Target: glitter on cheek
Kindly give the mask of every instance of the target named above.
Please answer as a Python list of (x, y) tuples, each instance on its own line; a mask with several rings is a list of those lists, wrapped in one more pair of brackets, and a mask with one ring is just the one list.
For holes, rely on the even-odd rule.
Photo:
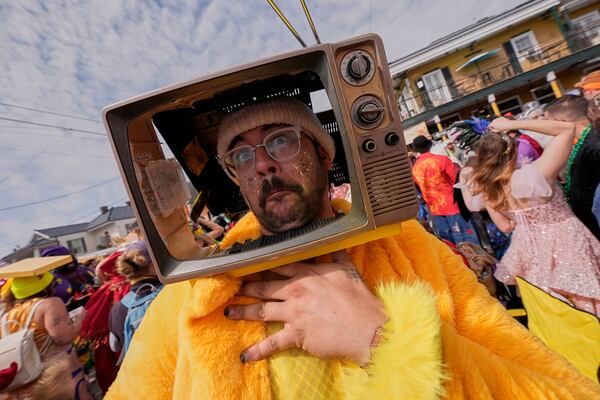
[(296, 176), (303, 177), (309, 175), (311, 166), (312, 167), (313, 163), (312, 158), (313, 160), (312, 154), (306, 149), (303, 148), (299, 154), (296, 157), (293, 163), (293, 167), (292, 168)]

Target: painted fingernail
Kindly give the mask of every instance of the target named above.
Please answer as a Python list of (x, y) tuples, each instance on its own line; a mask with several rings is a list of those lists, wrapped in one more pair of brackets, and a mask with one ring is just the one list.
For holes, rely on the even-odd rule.
[(240, 355), (240, 360), (243, 365), (247, 360), (247, 356), (243, 353), (241, 354)]
[(232, 314), (233, 313), (230, 307), (225, 307), (224, 312), (224, 314), (226, 317), (230, 317)]

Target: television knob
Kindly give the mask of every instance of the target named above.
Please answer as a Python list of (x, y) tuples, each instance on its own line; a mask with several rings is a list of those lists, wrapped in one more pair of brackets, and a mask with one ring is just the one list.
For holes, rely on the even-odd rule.
[(366, 124), (371, 124), (378, 121), (384, 112), (384, 108), (379, 104), (373, 101), (369, 101), (364, 103), (359, 107), (358, 114), (359, 119)]
[(372, 139), (367, 139), (363, 141), (362, 146), (363, 150), (368, 153), (371, 153), (375, 151), (377, 146), (376, 147), (376, 142)]
[(376, 97), (372, 95), (364, 95), (355, 100), (351, 108), (351, 115), (353, 120), (356, 125), (363, 129), (372, 129), (379, 125), (384, 120), (385, 108), (382, 102)]
[(344, 55), (339, 66), (340, 70), (339, 70), (344, 80), (349, 84), (355, 86), (360, 86), (369, 82), (373, 77), (375, 73), (377, 64), (375, 62), (374, 58), (366, 51), (358, 49), (350, 51)]
[(399, 135), (397, 133), (393, 132), (391, 132), (386, 135), (384, 140), (386, 144), (390, 146), (394, 146), (399, 143), (400, 139)]
[(358, 54), (351, 57), (349, 61), (347, 66), (348, 74), (354, 79), (358, 81), (368, 76), (372, 66), (370, 60), (366, 56), (362, 54)]

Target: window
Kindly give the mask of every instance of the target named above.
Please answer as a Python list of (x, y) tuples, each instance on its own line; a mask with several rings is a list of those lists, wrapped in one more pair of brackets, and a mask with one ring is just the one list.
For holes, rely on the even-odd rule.
[(111, 237), (108, 231), (105, 231), (103, 235), (98, 237), (99, 248), (107, 248), (112, 247), (112, 242)]
[(400, 107), (401, 115), (402, 119), (407, 119), (418, 114), (419, 113), (418, 106), (414, 98), (409, 82), (406, 78), (404, 81), (404, 86), (402, 90), (402, 95), (398, 98), (398, 103)]
[(68, 240), (67, 242), (67, 246), (73, 253), (74, 254), (79, 254), (84, 253), (87, 251), (85, 242), (84, 238), (76, 238), (78, 239)]
[(509, 98), (498, 101), (497, 102), (500, 112), (503, 115), (510, 112), (514, 115), (516, 115), (522, 112), (522, 104), (521, 100), (519, 96), (514, 96)]
[(523, 63), (526, 60), (530, 62), (539, 60), (541, 57), (541, 51), (537, 41), (532, 31), (528, 31), (511, 39), (511, 43), (514, 49), (515, 53), (518, 58), (519, 62)]
[[(534, 88), (530, 90), (531, 94), (532, 94), (533, 98), (541, 104), (546, 104), (550, 102), (555, 99), (555, 95), (549, 83), (547, 83), (540, 86)], [(556, 81), (562, 89), (562, 86), (558, 80)]]
[(600, 43), (600, 11), (595, 10), (591, 12), (576, 18), (572, 19), (572, 24), (578, 31), (583, 33), (587, 38), (591, 40), (593, 45)]
[(445, 103), (451, 100), (451, 95), (448, 87), (441, 70), (437, 69), (427, 74), (423, 75), (422, 79), (424, 83), (426, 90), (433, 107), (435, 107)]
[(128, 233), (137, 228), (138, 226), (137, 222), (135, 222), (131, 223), (125, 224), (125, 229), (127, 233)]

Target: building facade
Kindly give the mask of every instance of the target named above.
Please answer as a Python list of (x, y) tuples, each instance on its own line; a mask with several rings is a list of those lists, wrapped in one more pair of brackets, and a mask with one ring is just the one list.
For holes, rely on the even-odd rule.
[(598, 67), (600, 55), (600, 0), (531, 0), (501, 14), (481, 20), (476, 23), (435, 41), (425, 48), (394, 61), (390, 65), (404, 127), (409, 128), (425, 122), (430, 132), (438, 130), (437, 121), (444, 127), (455, 121), (486, 113), (491, 114), (492, 108), (489, 103), (494, 100), (501, 114), (510, 113), (517, 114), (523, 111), (523, 104), (532, 101), (547, 103), (566, 91), (572, 88), (582, 75)]
[(34, 229), (32, 237), (28, 244), (15, 250), (1, 259), (5, 262), (12, 263), (30, 257), (39, 257), (43, 249), (56, 244), (68, 247), (76, 256), (81, 257), (102, 249), (110, 248), (114, 246), (115, 239), (124, 237), (138, 226), (130, 204), (118, 207), (101, 207), (99, 215), (89, 222), (42, 229)]

